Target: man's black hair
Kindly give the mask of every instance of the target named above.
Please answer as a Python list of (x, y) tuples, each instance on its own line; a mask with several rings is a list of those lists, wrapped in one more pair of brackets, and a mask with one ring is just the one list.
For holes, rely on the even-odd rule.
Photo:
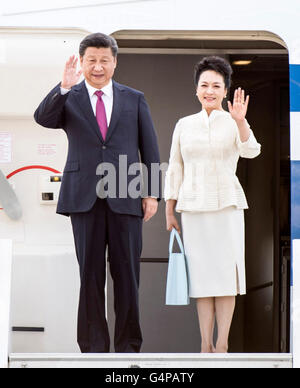
[(116, 40), (112, 37), (108, 35), (101, 33), (94, 33), (85, 37), (80, 44), (79, 51), (80, 56), (83, 57), (87, 48), (90, 47), (102, 48), (101, 47), (107, 48), (111, 48), (112, 53), (114, 57), (117, 57), (118, 50), (118, 46)]

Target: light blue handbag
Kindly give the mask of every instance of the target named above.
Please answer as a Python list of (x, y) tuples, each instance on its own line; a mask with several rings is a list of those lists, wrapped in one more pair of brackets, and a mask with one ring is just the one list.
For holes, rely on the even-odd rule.
[[(184, 248), (179, 234), (173, 227), (170, 237), (169, 248), (169, 259), (167, 280), (166, 291), (166, 305), (188, 305), (190, 302), (189, 298), (188, 279), (186, 260), (184, 252)], [(182, 253), (173, 253), (173, 249), (174, 239), (175, 235), (178, 242), (181, 252)]]

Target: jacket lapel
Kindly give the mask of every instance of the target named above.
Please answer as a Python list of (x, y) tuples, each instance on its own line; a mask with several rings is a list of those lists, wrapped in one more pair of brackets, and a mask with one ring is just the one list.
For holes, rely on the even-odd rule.
[(114, 81), (113, 82), (113, 107), (111, 119), (110, 123), (106, 137), (105, 142), (108, 142), (111, 137), (114, 130), (115, 129), (119, 119), (121, 113), (123, 108), (124, 100), (123, 95), (122, 95), (125, 89), (119, 84)]
[(74, 96), (82, 112), (88, 121), (93, 131), (98, 137), (102, 143), (104, 142), (100, 131), (99, 126), (93, 111), (89, 95), (85, 85), (85, 81), (83, 81), (72, 89), (74, 92)]

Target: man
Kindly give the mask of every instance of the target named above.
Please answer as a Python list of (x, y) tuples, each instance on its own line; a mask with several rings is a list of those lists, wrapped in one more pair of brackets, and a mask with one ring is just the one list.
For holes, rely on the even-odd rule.
[[(85, 353), (109, 352), (110, 344), (107, 322), (105, 316), (106, 247), (108, 246), (108, 254), (114, 286), (116, 320), (114, 345), (116, 352), (139, 352), (142, 342), (142, 338), (139, 320), (138, 292), (140, 267), (139, 263), (142, 247), (142, 220), (147, 221), (156, 213), (160, 194), (159, 181), (151, 182), (151, 164), (160, 162), (157, 140), (149, 110), (143, 93), (119, 84), (112, 80), (117, 63), (117, 43), (112, 37), (99, 33), (87, 36), (81, 43), (79, 51), (81, 70), (77, 72), (77, 59), (73, 55), (66, 63), (61, 83), (52, 90), (42, 102), (35, 113), (35, 121), (46, 128), (62, 128), (66, 132), (69, 143), (68, 156), (63, 176), (57, 212), (71, 217), (77, 257), (79, 261), (81, 284), (78, 318), (78, 341), (81, 351)], [(148, 195), (143, 198), (134, 196), (124, 195), (124, 183), (128, 187), (136, 176), (128, 174), (128, 166), (141, 161), (148, 169)], [(102, 164), (114, 166), (116, 173), (116, 195), (105, 197), (95, 191), (104, 175), (96, 176)], [(82, 72), (85, 80), (78, 84)], [(120, 157), (123, 165), (119, 166)]]

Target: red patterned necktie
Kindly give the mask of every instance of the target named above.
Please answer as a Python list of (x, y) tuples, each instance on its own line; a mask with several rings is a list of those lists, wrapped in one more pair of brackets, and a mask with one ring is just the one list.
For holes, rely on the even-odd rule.
[(105, 94), (101, 91), (96, 91), (95, 94), (96, 94), (98, 98), (96, 106), (96, 117), (103, 139), (104, 140), (105, 140), (107, 132), (108, 127), (107, 124), (107, 120), (105, 108), (104, 103), (102, 99), (102, 95)]

